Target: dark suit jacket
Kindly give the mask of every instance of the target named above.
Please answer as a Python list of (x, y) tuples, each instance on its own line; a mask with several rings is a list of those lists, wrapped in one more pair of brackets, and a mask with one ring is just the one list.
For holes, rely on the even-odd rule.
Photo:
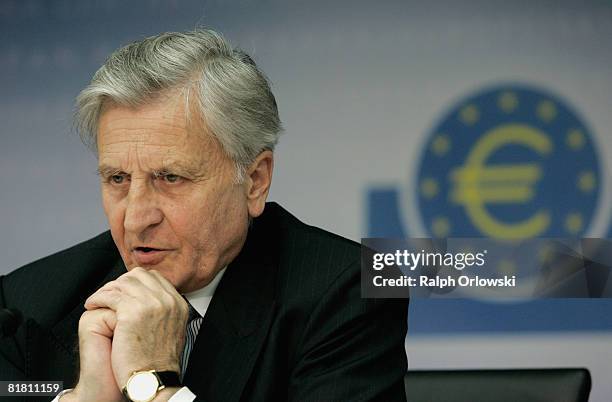
[[(404, 342), (407, 326), (407, 300), (361, 299), (360, 294), (360, 248), (358, 244), (302, 223), (275, 203), (268, 203), (261, 217), (254, 220), (246, 242), (238, 257), (229, 265), (210, 305), (193, 349), (184, 382), (201, 400), (209, 402), (258, 401), (405, 401), (403, 379), (406, 369)], [(0, 304), (21, 310), (26, 320), (14, 337), (0, 341), (0, 379), (63, 380), (66, 387), (73, 386), (77, 373), (77, 329), (85, 298), (105, 283), (124, 273), (125, 269), (110, 234), (106, 232), (88, 241), (25, 266), (0, 278)]]

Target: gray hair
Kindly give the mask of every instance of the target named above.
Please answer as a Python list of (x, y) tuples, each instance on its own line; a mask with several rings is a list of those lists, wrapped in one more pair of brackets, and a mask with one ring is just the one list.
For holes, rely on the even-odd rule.
[(237, 181), (242, 181), (246, 169), (262, 150), (273, 150), (282, 130), (276, 102), (267, 79), (248, 55), (240, 49), (234, 48), (219, 34), (210, 30), (197, 30), (184, 33), (169, 32), (146, 38), (123, 47), (114, 52), (94, 75), (90, 83), (76, 98), (75, 127), (86, 145), (95, 151), (97, 139), (98, 121), (104, 103), (109, 101), (124, 106), (136, 107), (149, 103), (166, 90), (183, 89), (186, 99), (189, 103), (190, 93), (194, 89), (197, 109), (226, 154), (235, 162)]

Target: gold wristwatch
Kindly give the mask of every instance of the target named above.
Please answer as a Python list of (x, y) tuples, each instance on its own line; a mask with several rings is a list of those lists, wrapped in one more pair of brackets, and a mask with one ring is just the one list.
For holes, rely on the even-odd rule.
[(153, 400), (161, 390), (167, 387), (180, 387), (181, 385), (178, 373), (171, 371), (163, 371), (149, 370), (147, 371), (136, 371), (132, 373), (122, 391), (125, 397), (132, 402), (148, 402)]

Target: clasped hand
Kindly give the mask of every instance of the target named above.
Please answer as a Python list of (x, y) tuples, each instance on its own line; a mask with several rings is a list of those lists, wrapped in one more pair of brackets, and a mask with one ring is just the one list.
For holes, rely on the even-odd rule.
[(185, 340), (185, 328), (188, 315), (188, 306), (184, 299), (168, 281), (155, 270), (148, 271), (140, 267), (132, 269), (117, 279), (106, 284), (89, 297), (85, 303), (86, 312), (80, 317), (78, 333), (79, 338), (80, 372), (78, 383), (74, 391), (62, 398), (62, 402), (68, 400), (123, 401), (121, 390), (133, 372), (143, 370), (180, 371), (179, 362)]

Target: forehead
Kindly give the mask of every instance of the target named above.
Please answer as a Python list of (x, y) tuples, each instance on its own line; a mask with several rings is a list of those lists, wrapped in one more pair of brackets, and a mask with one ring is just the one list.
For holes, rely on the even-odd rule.
[(187, 111), (183, 96), (168, 96), (138, 107), (128, 107), (109, 103), (104, 105), (99, 120), (97, 141), (100, 164), (125, 164), (127, 159), (138, 158), (149, 163), (160, 162), (175, 159), (196, 163), (209, 159), (220, 151), (218, 143), (212, 138), (199, 114), (191, 110)]

